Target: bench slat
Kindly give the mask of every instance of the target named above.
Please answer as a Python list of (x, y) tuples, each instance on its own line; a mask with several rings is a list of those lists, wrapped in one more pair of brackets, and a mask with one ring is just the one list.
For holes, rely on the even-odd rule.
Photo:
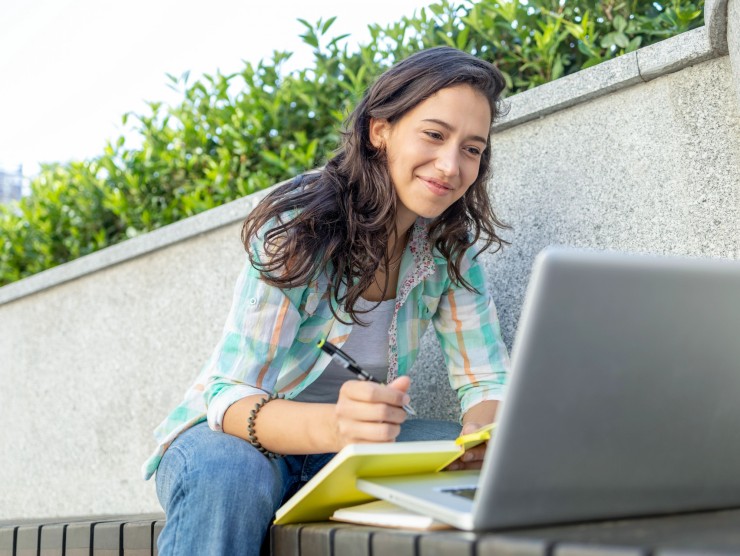
[(301, 554), (313, 554), (325, 556), (331, 556), (334, 532), (342, 527), (334, 522), (328, 522), (326, 523), (318, 523), (310, 528), (302, 528), (299, 534), (300, 550)]
[(121, 548), (121, 542), (123, 522), (112, 521), (112, 522), (93, 523), (93, 556), (119, 556)]
[(16, 537), (15, 556), (37, 556), (38, 549), (39, 545), (40, 525), (25, 525), (18, 527)]
[[(371, 556), (370, 544), (372, 533), (378, 529), (360, 526), (341, 528), (334, 533), (334, 554), (339, 555), (351, 554), (353, 556)], [(283, 556), (276, 554), (272, 556)]]
[(92, 546), (93, 522), (77, 522), (68, 524), (66, 529), (65, 544), (65, 556), (90, 556)]
[(278, 527), (272, 527), (270, 533), (271, 553), (276, 556), (299, 556), (300, 536), (302, 525), (299, 524), (295, 525), (286, 525)]
[(649, 550), (636, 547), (603, 546), (595, 545), (588, 545), (569, 543), (561, 543), (556, 546), (553, 552), (553, 556), (649, 556)]
[(64, 540), (66, 524), (55, 523), (42, 525), (40, 539), (40, 556), (63, 556), (64, 552)]
[(504, 535), (484, 535), (480, 537), (477, 543), (477, 556), (547, 556), (548, 552), (548, 542), (543, 539), (534, 539), (511, 537)]
[(125, 523), (123, 527), (123, 556), (151, 556), (152, 552), (152, 547), (154, 520), (143, 520)]
[(441, 532), (433, 532), (427, 535), (422, 535), (419, 540), (418, 549), (418, 556), (474, 556), (475, 542), (476, 538), (475, 534), (456, 531), (445, 531)]
[(10, 526), (0, 526), (0, 556), (13, 556), (14, 550), (16, 527)]
[(392, 554), (395, 556), (415, 556), (417, 540), (422, 533), (399, 530), (398, 531), (378, 530), (372, 534), (370, 541), (372, 554)]

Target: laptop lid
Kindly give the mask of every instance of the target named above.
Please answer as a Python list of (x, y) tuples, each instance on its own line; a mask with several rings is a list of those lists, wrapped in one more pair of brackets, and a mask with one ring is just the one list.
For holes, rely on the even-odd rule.
[(556, 248), (549, 248), (538, 256), (529, 285), (512, 354), (513, 372), (494, 439), (490, 442), (475, 503), (473, 521), (475, 530), (740, 506), (740, 263), (734, 261), (646, 256)]

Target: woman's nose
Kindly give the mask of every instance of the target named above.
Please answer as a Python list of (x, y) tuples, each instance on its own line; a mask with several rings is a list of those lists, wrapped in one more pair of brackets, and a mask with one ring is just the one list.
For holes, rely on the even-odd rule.
[(460, 164), (459, 159), (459, 154), (456, 149), (450, 148), (446, 148), (439, 151), (435, 164), (436, 169), (443, 173), (445, 176), (450, 177), (457, 176), (459, 173)]

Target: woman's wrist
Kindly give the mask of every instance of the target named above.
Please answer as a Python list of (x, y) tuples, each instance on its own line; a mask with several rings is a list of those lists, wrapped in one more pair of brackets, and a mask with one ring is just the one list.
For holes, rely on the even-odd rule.
[(335, 453), (341, 450), (342, 446), (339, 437), (339, 433), (337, 425), (336, 404), (322, 404), (325, 410), (321, 415), (321, 422), (322, 424), (320, 433), (322, 438), (316, 440), (325, 442), (325, 452), (330, 453)]
[(463, 416), (462, 421), (463, 427), (469, 424), (475, 424), (481, 426), (493, 422), (498, 408), (499, 402), (496, 400), (488, 400), (479, 403), (471, 407)]
[[(298, 402), (282, 399), (274, 399), (260, 408), (252, 423), (252, 433), (266, 450), (280, 454), (303, 454), (335, 452), (337, 446), (333, 415), (334, 404), (319, 404)], [(223, 428), (225, 432), (249, 441), (248, 421), (251, 412), (264, 396), (250, 396), (232, 404), (225, 414)]]
[(280, 457), (280, 454), (267, 450), (260, 442), (255, 429), (255, 424), (258, 413), (267, 403), (277, 399), (281, 399), (285, 396), (281, 394), (272, 393), (269, 397), (264, 397), (256, 403), (254, 407), (250, 412), (247, 421), (247, 438), (248, 442), (269, 459)]

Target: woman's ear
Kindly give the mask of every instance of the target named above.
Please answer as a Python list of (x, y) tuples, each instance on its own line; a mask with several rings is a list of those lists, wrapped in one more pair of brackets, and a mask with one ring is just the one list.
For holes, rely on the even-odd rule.
[(390, 124), (387, 119), (381, 119), (371, 118), (370, 121), (369, 128), (370, 142), (377, 150), (384, 150), (387, 140), (387, 136), (390, 130)]

